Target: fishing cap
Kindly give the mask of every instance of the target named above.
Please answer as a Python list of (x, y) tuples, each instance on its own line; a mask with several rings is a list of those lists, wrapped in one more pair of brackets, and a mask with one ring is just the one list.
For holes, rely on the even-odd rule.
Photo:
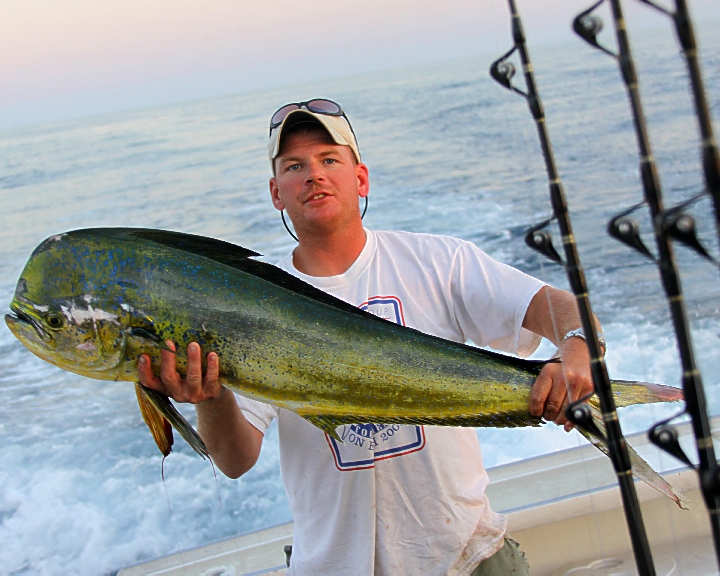
[(306, 102), (285, 105), (272, 115), (268, 148), (268, 154), (271, 164), (279, 153), (282, 135), (287, 128), (304, 122), (317, 123), (324, 127), (332, 139), (336, 144), (350, 147), (358, 163), (362, 161), (354, 132), (345, 114), (339, 105), (329, 100), (317, 99)]

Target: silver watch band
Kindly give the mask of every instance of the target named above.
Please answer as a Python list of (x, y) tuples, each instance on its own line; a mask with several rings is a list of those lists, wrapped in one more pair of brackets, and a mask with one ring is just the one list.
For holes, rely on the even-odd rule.
[[(572, 337), (577, 337), (587, 341), (587, 338), (582, 328), (577, 328), (566, 333), (562, 339), (564, 341)], [(607, 348), (606, 342), (604, 338), (602, 333), (598, 331), (597, 334), (598, 343), (606, 350)]]

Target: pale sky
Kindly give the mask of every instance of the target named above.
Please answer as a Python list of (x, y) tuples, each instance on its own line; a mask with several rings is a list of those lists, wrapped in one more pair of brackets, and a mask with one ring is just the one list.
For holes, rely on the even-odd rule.
[[(44, 0), (0, 0), (0, 129), (238, 92), (320, 78), (328, 78), (443, 59), (504, 51), (511, 46), (506, 0)], [(517, 0), (530, 45), (574, 38), (570, 30), (571, 18), (591, 3), (583, 0)], [(666, 26), (669, 33), (669, 23), (635, 0), (624, 1), (630, 24), (636, 27)], [(720, 19), (720, 0), (689, 0), (694, 19)]]

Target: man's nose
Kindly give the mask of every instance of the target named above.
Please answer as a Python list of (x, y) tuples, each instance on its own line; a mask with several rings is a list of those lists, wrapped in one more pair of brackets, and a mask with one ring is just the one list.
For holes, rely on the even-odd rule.
[(308, 167), (308, 172), (306, 178), (306, 182), (320, 181), (324, 179), (324, 175), (322, 171), (322, 164), (318, 162), (311, 162)]

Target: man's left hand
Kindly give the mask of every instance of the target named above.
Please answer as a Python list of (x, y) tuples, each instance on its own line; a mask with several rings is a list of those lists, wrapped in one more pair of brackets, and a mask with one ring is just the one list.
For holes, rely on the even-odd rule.
[(563, 341), (558, 349), (556, 357), (560, 358), (560, 362), (550, 362), (543, 369), (533, 385), (531, 392), (529, 406), (531, 414), (542, 417), (559, 425), (564, 425), (566, 431), (570, 431), (573, 426), (566, 418), (565, 413), (568, 403), (590, 394), (593, 390), (593, 383), (590, 367), (590, 358), (586, 342), (580, 338), (572, 337)]

